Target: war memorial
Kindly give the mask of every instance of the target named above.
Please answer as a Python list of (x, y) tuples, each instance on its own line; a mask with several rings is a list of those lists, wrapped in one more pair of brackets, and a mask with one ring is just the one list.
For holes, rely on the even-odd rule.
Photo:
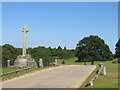
[(14, 67), (22, 67), (20, 68), (29, 67), (37, 67), (36, 61), (33, 59), (32, 58), (29, 54), (26, 54), (26, 37), (27, 39), (26, 35), (28, 31), (28, 29), (25, 25), (23, 29), (22, 28), (23, 36), (23, 42), (22, 55), (19, 55), (16, 59), (14, 63)]

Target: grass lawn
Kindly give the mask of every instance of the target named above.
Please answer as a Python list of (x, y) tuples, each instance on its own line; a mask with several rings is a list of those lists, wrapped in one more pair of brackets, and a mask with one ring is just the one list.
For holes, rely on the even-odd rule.
[[(58, 59), (58, 65), (84, 65), (84, 62), (76, 62), (74, 61), (78, 59), (75, 57), (74, 58), (66, 59), (64, 59), (65, 63), (66, 64), (62, 64), (63, 59), (62, 61), (62, 59)], [(87, 65), (91, 65), (91, 62), (86, 62)], [(96, 64), (96, 65), (100, 63), (99, 61), (93, 63)]]
[[(118, 88), (118, 64), (116, 63), (112, 63), (112, 61), (102, 62), (96, 61), (98, 62), (95, 62), (93, 63), (97, 65), (96, 71), (95, 69), (93, 72), (82, 85), (80, 88)], [(98, 78), (94, 80), (93, 84), (94, 84), (92, 87), (88, 86), (90, 87), (85, 87), (85, 86), (88, 82), (93, 76), (96, 72), (98, 69), (98, 65), (99, 63), (103, 63), (104, 67), (105, 65), (107, 70), (107, 75), (106, 76), (102, 75), (98, 75), (100, 76)], [(74, 58), (70, 59), (65, 59), (65, 65), (84, 65), (84, 63), (82, 62), (76, 62), (74, 61), (78, 59), (77, 58)], [(63, 65), (62, 62), (63, 61), (59, 59), (58, 62), (59, 65)], [(91, 62), (88, 62), (85, 64), (90, 65), (91, 65)]]
[(106, 76), (102, 75), (98, 75), (100, 76), (94, 81), (94, 85), (91, 87), (89, 88), (118, 88), (118, 64), (114, 64), (110, 61), (111, 62), (102, 63), (106, 66), (107, 70), (107, 75)]
[(10, 68), (4, 67), (6, 68), (2, 68), (2, 73), (6, 73), (12, 71), (19, 70), (19, 68), (16, 68), (12, 69), (14, 68)]

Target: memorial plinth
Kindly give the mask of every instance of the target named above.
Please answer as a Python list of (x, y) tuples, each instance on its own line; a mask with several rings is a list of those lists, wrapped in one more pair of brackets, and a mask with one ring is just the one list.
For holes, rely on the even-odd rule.
[(31, 58), (32, 57), (28, 54), (24, 55), (19, 55), (16, 59), (14, 63), (14, 66), (17, 67), (37, 67), (35, 60)]

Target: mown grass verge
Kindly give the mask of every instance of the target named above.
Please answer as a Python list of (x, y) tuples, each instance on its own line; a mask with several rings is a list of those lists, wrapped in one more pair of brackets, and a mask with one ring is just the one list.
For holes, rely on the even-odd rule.
[(86, 87), (85, 86), (88, 82), (94, 75), (96, 71), (96, 70), (92, 73), (82, 85), (80, 88), (118, 88), (118, 64), (117, 63), (113, 64), (112, 61), (107, 61), (109, 62), (103, 62), (103, 65), (106, 66), (107, 70), (107, 75), (103, 75), (103, 71), (101, 74), (102, 75), (99, 75), (97, 79), (94, 80), (93, 85), (94, 86), (90, 86)]
[[(22, 71), (15, 73), (10, 74), (2, 76), (2, 81), (8, 80), (13, 78), (21, 76), (29, 73), (33, 73), (37, 71), (50, 68), (54, 67), (58, 67), (56, 66), (46, 66), (48, 67), (40, 68), (32, 68), (28, 70)], [(11, 68), (3, 68), (2, 72), (3, 70), (3, 74), (4, 73), (12, 71), (18, 70), (18, 68), (13, 69)]]
[[(118, 88), (118, 63), (113, 63), (113, 61), (99, 62), (101, 61), (95, 61), (94, 64), (97, 65), (97, 67), (92, 73), (80, 87), (80, 88)], [(86, 87), (85, 86), (89, 81), (95, 74), (97, 69), (98, 69), (98, 65), (99, 63), (103, 63), (104, 67), (105, 65), (107, 70), (107, 75), (106, 76), (102, 75), (104, 73), (101, 73), (101, 75), (99, 75), (97, 79), (94, 80), (93, 85), (94, 86), (90, 87), (92, 86)], [(64, 59), (65, 63), (64, 65), (84, 65), (84, 62), (76, 62), (74, 61), (78, 59), (76, 58), (73, 58), (69, 59)], [(64, 60), (59, 59), (58, 62), (59, 65), (63, 65), (62, 62)], [(91, 65), (91, 62), (86, 62), (87, 65)], [(114, 61), (116, 61), (115, 59)]]

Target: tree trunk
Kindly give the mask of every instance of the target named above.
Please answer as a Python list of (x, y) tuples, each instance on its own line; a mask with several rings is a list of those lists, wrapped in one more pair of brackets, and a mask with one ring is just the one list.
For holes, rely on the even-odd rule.
[(86, 61), (84, 61), (84, 65), (86, 65)]
[(37, 67), (40, 68), (38, 59), (37, 62)]
[(94, 65), (94, 61), (92, 61), (91, 65)]

